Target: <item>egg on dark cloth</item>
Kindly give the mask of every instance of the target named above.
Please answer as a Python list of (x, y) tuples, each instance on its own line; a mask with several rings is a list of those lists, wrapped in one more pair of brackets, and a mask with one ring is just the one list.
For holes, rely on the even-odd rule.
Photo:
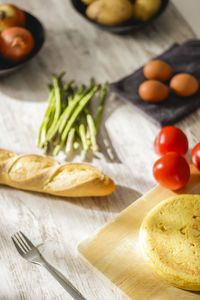
[[(125, 101), (133, 105), (136, 109), (142, 113), (152, 121), (160, 126), (171, 125), (181, 120), (193, 112), (200, 107), (200, 89), (192, 96), (184, 98), (177, 95), (170, 91), (169, 97), (165, 100), (159, 103), (144, 103), (138, 94), (138, 88), (142, 82), (146, 80), (143, 73), (143, 66), (133, 73), (117, 82), (110, 84), (110, 88), (121, 98)], [(200, 40), (190, 40), (180, 45), (175, 44), (162, 54), (154, 59), (159, 59), (169, 64), (173, 70), (173, 75), (179, 73), (188, 73), (196, 77), (199, 82), (200, 80)]]

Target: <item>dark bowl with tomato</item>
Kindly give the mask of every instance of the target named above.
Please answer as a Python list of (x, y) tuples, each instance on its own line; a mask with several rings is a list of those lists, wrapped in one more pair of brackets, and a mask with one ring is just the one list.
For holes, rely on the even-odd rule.
[(0, 77), (2, 77), (8, 75), (22, 67), (29, 61), (36, 56), (41, 49), (45, 41), (45, 31), (43, 26), (39, 20), (35, 17), (29, 13), (24, 11), (26, 21), (25, 25), (25, 29), (27, 29), (32, 34), (34, 41), (34, 46), (31, 52), (24, 58), (19, 61), (15, 62), (9, 61), (0, 56)]
[[(99, 28), (108, 32), (116, 34), (125, 34), (138, 31), (143, 28), (147, 26), (153, 21), (159, 17), (165, 10), (166, 9), (169, 2), (169, 0), (162, 0), (160, 8), (157, 13), (148, 20), (146, 21), (142, 21), (132, 18), (127, 21), (122, 23), (123, 24), (113, 26), (105, 25), (96, 22), (92, 20), (87, 17), (86, 12), (87, 5), (86, 5), (80, 0), (71, 0), (72, 5), (77, 12), (81, 15), (88, 21)], [(134, 3), (134, 0), (131, 0), (132, 3)]]

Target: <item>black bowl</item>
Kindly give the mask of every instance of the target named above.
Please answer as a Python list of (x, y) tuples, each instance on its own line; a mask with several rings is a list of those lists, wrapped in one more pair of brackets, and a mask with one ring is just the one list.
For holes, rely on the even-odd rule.
[(119, 25), (113, 26), (103, 25), (91, 20), (87, 17), (85, 13), (87, 6), (80, 0), (71, 0), (71, 2), (74, 8), (84, 17), (90, 22), (92, 23), (103, 30), (109, 31), (109, 32), (117, 34), (124, 34), (136, 31), (146, 26), (154, 20), (164, 12), (169, 2), (169, 0), (162, 0), (161, 6), (159, 10), (152, 18), (147, 21), (140, 21), (133, 18)]
[(0, 77), (2, 77), (11, 73), (17, 70), (23, 66), (31, 59), (36, 56), (42, 47), (45, 40), (45, 33), (44, 28), (38, 19), (36, 18), (32, 15), (24, 11), (26, 20), (25, 28), (29, 30), (33, 36), (35, 44), (33, 49), (28, 56), (18, 62), (9, 62), (0, 57)]

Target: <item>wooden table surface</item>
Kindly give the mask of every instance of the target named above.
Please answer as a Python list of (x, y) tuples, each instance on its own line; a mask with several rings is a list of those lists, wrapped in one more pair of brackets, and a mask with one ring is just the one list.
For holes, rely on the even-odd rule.
[[(88, 300), (115, 300), (122, 299), (118, 293), (106, 286), (77, 256), (77, 244), (95, 232), (99, 228), (155, 185), (152, 175), (152, 165), (156, 158), (152, 148), (153, 140), (159, 129), (134, 110), (134, 108), (124, 103), (111, 94), (108, 100), (100, 133), (99, 142), (103, 153), (97, 158), (85, 160), (98, 167), (115, 180), (117, 185), (116, 191), (110, 197), (100, 198), (72, 199), (63, 200), (57, 197), (21, 191), (1, 186), (0, 201), (1, 214), (0, 225), (0, 299), (11, 300), (72, 299), (46, 271), (39, 267), (26, 262), (17, 253), (9, 237), (15, 232), (21, 230), (26, 234), (37, 244), (41, 244), (40, 249), (49, 261), (69, 278)], [(46, 85), (50, 79), (53, 72), (67, 71), (67, 79), (75, 78), (79, 83), (88, 82), (92, 75), (101, 82), (106, 80), (113, 81), (133, 71), (153, 57), (169, 47), (174, 41), (179, 42), (194, 37), (194, 33), (180, 15), (171, 4), (165, 14), (149, 27), (138, 33), (125, 36), (115, 36), (99, 30), (88, 23), (72, 9), (69, 0), (50, 0), (45, 2), (37, 0), (13, 0), (13, 2), (34, 14), (42, 21), (46, 29), (46, 43), (38, 56), (17, 73), (0, 80), (0, 147), (12, 150), (18, 153), (41, 153), (36, 147), (37, 132), (46, 107), (47, 90)], [(199, 123), (200, 111), (198, 111), (177, 125), (188, 134), (191, 148), (200, 138)], [(58, 157), (58, 161), (65, 161), (62, 154)], [(84, 157), (80, 156), (73, 160), (82, 161)]]

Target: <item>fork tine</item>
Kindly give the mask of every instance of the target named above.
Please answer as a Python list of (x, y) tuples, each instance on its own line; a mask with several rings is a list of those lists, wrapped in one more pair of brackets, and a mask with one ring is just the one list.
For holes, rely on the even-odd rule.
[(21, 240), (28, 250), (29, 252), (31, 249), (31, 248), (24, 237), (25, 237), (23, 233), (20, 231), (17, 233)]
[(23, 237), (26, 242), (30, 248), (30, 249), (35, 248), (35, 247), (29, 239), (20, 231), (20, 233)]
[(25, 253), (29, 251), (29, 248), (28, 248), (19, 234), (19, 232), (17, 232), (16, 234), (15, 232), (14, 238), (15, 236), (15, 240), (17, 240), (19, 246), (20, 245), (22, 249), (23, 249)]
[(25, 252), (24, 251), (18, 244), (18, 242), (16, 242), (14, 236), (11, 237), (14, 244), (17, 250), (21, 256), (24, 256)]

